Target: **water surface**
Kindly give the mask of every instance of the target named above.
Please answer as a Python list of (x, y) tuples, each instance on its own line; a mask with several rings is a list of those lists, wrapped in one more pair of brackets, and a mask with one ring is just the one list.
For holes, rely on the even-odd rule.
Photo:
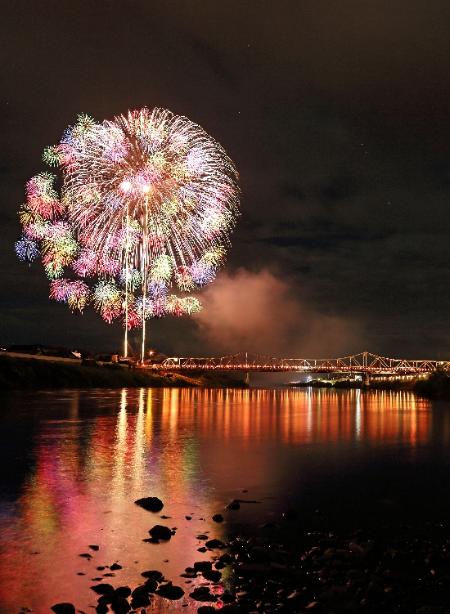
[[(447, 405), (435, 405), (404, 392), (369, 392), (296, 389), (270, 390), (131, 389), (127, 390), (66, 391), (15, 393), (2, 399), (0, 446), (2, 466), (0, 534), (0, 612), (11, 614), (26, 606), (36, 612), (48, 612), (51, 604), (68, 600), (87, 612), (97, 601), (89, 587), (109, 569), (97, 572), (96, 567), (118, 562), (124, 567), (111, 578), (102, 578), (115, 586), (140, 584), (140, 571), (157, 568), (176, 584), (189, 588), (178, 575), (196, 560), (208, 557), (197, 552), (199, 532), (225, 540), (237, 522), (251, 522), (253, 518), (276, 518), (283, 511), (293, 507), (306, 517), (317, 509), (356, 524), (388, 516), (427, 518), (446, 514), (449, 508), (450, 416)], [(156, 521), (178, 529), (171, 542), (157, 545), (142, 542)], [(234, 497), (259, 500), (258, 504), (243, 504), (241, 510), (228, 514), (228, 522), (218, 526), (210, 517)], [(166, 504), (162, 513), (172, 518), (164, 521), (134, 505), (135, 498), (158, 495)], [(174, 603), (156, 601), (148, 611), (196, 612), (196, 605), (188, 599)], [(89, 561), (81, 557), (92, 543), (101, 547)]]

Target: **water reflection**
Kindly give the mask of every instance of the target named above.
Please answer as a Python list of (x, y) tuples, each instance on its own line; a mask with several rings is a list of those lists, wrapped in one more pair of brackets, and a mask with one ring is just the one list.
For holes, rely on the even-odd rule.
[[(286, 469), (291, 463), (301, 470), (306, 481), (314, 459), (324, 459), (330, 450), (357, 456), (359, 448), (395, 446), (411, 449), (428, 443), (433, 433), (430, 404), (405, 392), (380, 392), (300, 390), (252, 390), (142, 389), (136, 390), (61, 393), (11, 398), (8, 419), (22, 420), (32, 432), (31, 454), (24, 480), (12, 505), (2, 505), (1, 526), (0, 611), (15, 612), (22, 606), (32, 607), (35, 612), (47, 612), (50, 605), (59, 600), (72, 600), (82, 609), (96, 603), (88, 587), (99, 573), (94, 567), (119, 560), (124, 567), (113, 582), (136, 585), (143, 568), (158, 568), (175, 581), (184, 568), (199, 559), (197, 534), (207, 532), (219, 538), (226, 527), (213, 524), (210, 519), (239, 488), (249, 487), (259, 495), (283, 493), (291, 477)], [(156, 546), (141, 542), (155, 518), (132, 504), (136, 498), (151, 494), (159, 496), (168, 503), (163, 512), (170, 516), (169, 525), (177, 527), (177, 536), (167, 544)], [(78, 557), (92, 543), (101, 545), (92, 562)], [(12, 443), (12, 458), (23, 453), (24, 443), (20, 437)], [(445, 429), (439, 429), (439, 436), (449, 441), (450, 426), (445, 418)], [(182, 611), (197, 611), (192, 604)], [(192, 522), (184, 517), (193, 514)]]

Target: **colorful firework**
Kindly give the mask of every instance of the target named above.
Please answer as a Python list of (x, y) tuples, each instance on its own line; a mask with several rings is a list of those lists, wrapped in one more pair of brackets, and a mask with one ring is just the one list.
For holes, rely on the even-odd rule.
[[(51, 166), (60, 168), (62, 173), (61, 199), (54, 188), (55, 176), (46, 172), (36, 175), (27, 184), (27, 200), (19, 212), (25, 235), (15, 244), (18, 258), (31, 261), (41, 254), (43, 264), (51, 283), (50, 297), (67, 303), (70, 308), (82, 310), (90, 301), (108, 323), (123, 316), (125, 329), (142, 326), (142, 351), (145, 346), (145, 323), (148, 318), (171, 314), (179, 316), (194, 313), (200, 309), (198, 298), (169, 295), (169, 288), (175, 286), (184, 293), (211, 282), (224, 259), (229, 235), (238, 213), (239, 196), (238, 175), (233, 163), (221, 146), (198, 125), (167, 110), (145, 108), (98, 123), (86, 115), (80, 115), (76, 124), (66, 130), (59, 144), (45, 149), (43, 159)], [(65, 278), (68, 269), (81, 280)], [(87, 284), (91, 277), (94, 285), (91, 291)]]

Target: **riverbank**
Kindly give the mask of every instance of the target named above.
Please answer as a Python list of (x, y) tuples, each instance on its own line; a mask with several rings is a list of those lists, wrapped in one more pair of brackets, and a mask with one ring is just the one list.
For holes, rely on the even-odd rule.
[(245, 383), (238, 378), (229, 377), (225, 374), (207, 374), (199, 373), (192, 376), (187, 376), (180, 373), (170, 373), (163, 375), (111, 364), (106, 364), (99, 366), (84, 365), (79, 361), (66, 359), (44, 360), (28, 357), (13, 357), (0, 354), (0, 390), (74, 388), (111, 388), (134, 387), (208, 387), (212, 388), (235, 387), (246, 387)]

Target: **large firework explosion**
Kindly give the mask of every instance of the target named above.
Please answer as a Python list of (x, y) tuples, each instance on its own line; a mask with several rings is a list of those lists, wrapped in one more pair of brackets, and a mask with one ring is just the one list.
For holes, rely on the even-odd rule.
[(169, 294), (173, 286), (185, 294), (212, 281), (225, 255), (229, 235), (238, 213), (239, 195), (237, 171), (222, 147), (198, 125), (167, 110), (145, 108), (98, 123), (86, 115), (79, 116), (76, 125), (66, 130), (60, 143), (44, 150), (44, 161), (60, 168), (62, 185), (60, 198), (54, 187), (55, 176), (45, 172), (34, 177), (27, 183), (27, 201), (19, 213), (25, 235), (15, 244), (19, 259), (31, 261), (40, 255), (51, 284), (50, 297), (67, 303), (71, 308), (82, 310), (90, 301), (108, 323), (123, 317), (125, 328), (125, 354), (128, 328), (142, 327), (142, 358), (145, 350), (145, 325), (147, 318), (169, 314), (180, 315), (197, 312), (201, 305), (195, 297)]

